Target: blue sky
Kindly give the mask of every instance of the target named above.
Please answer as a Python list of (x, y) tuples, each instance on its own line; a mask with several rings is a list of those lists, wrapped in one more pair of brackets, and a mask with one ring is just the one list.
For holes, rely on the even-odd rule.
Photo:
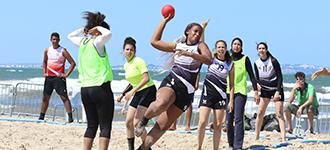
[(148, 64), (161, 65), (165, 62), (160, 59), (160, 52), (151, 47), (149, 40), (153, 32), (162, 18), (160, 11), (163, 5), (172, 4), (176, 10), (175, 18), (167, 25), (163, 37), (164, 41), (173, 41), (177, 36), (182, 35), (187, 24), (193, 22), (201, 22), (208, 18), (212, 18), (206, 31), (206, 42), (212, 50), (217, 39), (225, 39), (230, 46), (231, 39), (238, 36), (242, 38), (244, 53), (248, 55), (253, 62), (257, 59), (256, 42), (264, 41), (268, 43), (269, 49), (274, 56), (283, 64), (310, 64), (324, 66), (329, 66), (330, 51), (329, 47), (330, 39), (330, 1), (284, 0), (269, 1), (261, 0), (222, 1), (218, 0), (212, 1), (200, 1), (192, 0), (188, 1), (144, 0), (137, 1), (119, 0), (95, 0), (91, 1), (59, 0), (55, 1), (35, 0), (10, 0), (1, 2), (0, 9), (1, 20), (0, 37), (1, 44), (0, 51), (0, 64), (41, 63), (44, 49), (50, 45), (49, 37), (52, 31), (60, 32), (61, 38), (61, 45), (67, 48), (77, 62), (78, 48), (71, 44), (66, 37), (72, 31), (83, 26), (85, 22), (82, 18), (82, 11), (100, 11), (107, 16), (106, 21), (110, 24), (113, 37), (106, 46), (109, 53), (109, 58), (112, 65), (123, 65), (125, 60), (121, 53), (123, 41), (127, 36), (133, 36), (137, 41), (137, 55), (144, 58)]

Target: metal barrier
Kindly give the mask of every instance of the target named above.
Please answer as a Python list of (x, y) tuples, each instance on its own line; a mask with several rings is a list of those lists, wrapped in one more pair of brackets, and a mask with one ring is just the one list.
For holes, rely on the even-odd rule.
[[(317, 119), (319, 120), (319, 128), (321, 133), (324, 132), (326, 132), (330, 134), (330, 103), (328, 102), (321, 102), (319, 106), (319, 114)], [(326, 99), (321, 100), (323, 101)]]
[(20, 115), (24, 114), (28, 115), (29, 114), (33, 115), (34, 114), (36, 115), (40, 113), (40, 112), (39, 108), (42, 96), (43, 88), (43, 84), (23, 83), (17, 83), (15, 87), (15, 92), (13, 102), (13, 108), (11, 111), (11, 115), (15, 114)]
[[(27, 83), (17, 83), (16, 85), (6, 84), (0, 84), (0, 115), (21, 115), (38, 116), (40, 112), (40, 105), (42, 101), (43, 88), (43, 84)], [(322, 100), (320, 104), (319, 109), (320, 114), (318, 118), (319, 120), (319, 124), (320, 132), (325, 132), (330, 133), (330, 100)], [(193, 105), (193, 110), (191, 122), (191, 127), (198, 127), (199, 113), (198, 106), (200, 99), (200, 94), (196, 92)], [(123, 103), (116, 103), (116, 97), (121, 93), (117, 92), (114, 92), (115, 105), (115, 109), (113, 121), (125, 121), (126, 116), (121, 114), (121, 110)], [(47, 113), (48, 114), (47, 118), (52, 118), (55, 106), (63, 103), (59, 96), (56, 94), (52, 94)], [(255, 113), (257, 113), (258, 108), (253, 101), (253, 97), (248, 97), (245, 109), (245, 113), (250, 117)], [(86, 121), (85, 113), (81, 103), (81, 99), (79, 96), (79, 100), (75, 100), (74, 104), (77, 108), (78, 114), (77, 118), (82, 118), (82, 122)], [(179, 125), (186, 125), (186, 114), (184, 113), (178, 118), (177, 123)], [(64, 107), (55, 114), (54, 118), (58, 118), (60, 117), (65, 118), (66, 114)], [(275, 113), (275, 109), (273, 101), (271, 102), (268, 107), (266, 113)], [(70, 86), (68, 89), (68, 93), (70, 100), (73, 100), (72, 97), (76, 96), (75, 94), (80, 92), (73, 93), (73, 90)], [(213, 113), (209, 117), (209, 122), (213, 121)]]
[(13, 109), (13, 104), (12, 104), (13, 102), (14, 92), (15, 94), (14, 90), (14, 86), (10, 84), (0, 84), (0, 112), (2, 115), (5, 114), (9, 115), (10, 114), (12, 109)]
[[(23, 115), (34, 116), (38, 116), (40, 112), (40, 106), (42, 101), (44, 84), (28, 83), (17, 83), (15, 87), (13, 101), (12, 106), (11, 115), (19, 115), (17, 116)], [(53, 93), (49, 102), (48, 108), (47, 110), (47, 114), (52, 114), (51, 112), (55, 111), (54, 110), (54, 106), (59, 103), (63, 103), (59, 96), (58, 95)], [(66, 114), (62, 112), (60, 116), (64, 117)], [(67, 88), (70, 90), (71, 89), (72, 91), (72, 88)], [(69, 95), (71, 93), (73, 93), (69, 91)], [(45, 117), (49, 117), (51, 116), (47, 116)]]

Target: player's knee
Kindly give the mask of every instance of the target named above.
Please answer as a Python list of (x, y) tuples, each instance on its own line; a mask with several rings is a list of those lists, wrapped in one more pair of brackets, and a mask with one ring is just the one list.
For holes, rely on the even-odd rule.
[(156, 121), (156, 122), (153, 128), (157, 129), (155, 130), (165, 131), (169, 129), (171, 125), (172, 124), (168, 124), (164, 123), (158, 121), (160, 120)]
[(281, 109), (280, 111), (276, 111), (276, 115), (278, 118), (282, 118), (283, 116), (283, 111)]
[(284, 112), (290, 112), (291, 107), (290, 109), (291, 105), (291, 104), (285, 104), (284, 106), (284, 110), (283, 108)]
[(50, 98), (50, 96), (48, 95), (44, 95), (42, 101), (45, 102), (49, 102)]
[(265, 114), (265, 110), (259, 110), (257, 116), (259, 118), (263, 118)]
[(134, 125), (133, 124), (133, 118), (129, 118), (131, 119), (127, 119), (126, 122), (126, 128), (128, 129), (132, 129)]
[(87, 127), (87, 129), (86, 129), (84, 137), (92, 138), (96, 138), (95, 137), (97, 130), (97, 126), (93, 126), (95, 127)]
[(69, 101), (68, 97), (63, 95), (61, 95), (60, 98), (61, 98), (63, 102)]
[(168, 105), (166, 101), (165, 103), (165, 101), (161, 99), (161, 100), (156, 101), (155, 104), (158, 109), (161, 110), (165, 109), (167, 106)]
[(217, 121), (214, 125), (214, 130), (220, 130), (221, 132), (221, 128), (222, 126), (221, 121)]
[(202, 118), (199, 122), (199, 126), (203, 128), (205, 128), (207, 125), (207, 121), (203, 119), (202, 121)]
[(110, 127), (105, 127), (107, 128), (101, 128), (100, 131), (100, 137), (102, 137), (109, 138), (110, 140), (110, 135), (111, 131)]

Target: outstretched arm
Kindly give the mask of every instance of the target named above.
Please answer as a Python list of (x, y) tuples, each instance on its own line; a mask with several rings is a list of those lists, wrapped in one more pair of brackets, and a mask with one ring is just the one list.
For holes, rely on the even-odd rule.
[(201, 23), (201, 25), (203, 29), (202, 35), (201, 36), (200, 41), (205, 42), (205, 30), (207, 26), (209, 21), (211, 20), (209, 19), (206, 20)]
[(161, 51), (170, 52), (174, 52), (176, 45), (175, 43), (166, 42), (161, 40), (163, 32), (167, 23), (174, 17), (170, 15), (168, 17), (163, 19), (158, 26), (152, 36), (151, 41), (151, 45), (155, 48)]
[(321, 68), (323, 69), (317, 71), (313, 73), (312, 78), (312, 80), (314, 80), (320, 76), (330, 76), (330, 72), (325, 68)]

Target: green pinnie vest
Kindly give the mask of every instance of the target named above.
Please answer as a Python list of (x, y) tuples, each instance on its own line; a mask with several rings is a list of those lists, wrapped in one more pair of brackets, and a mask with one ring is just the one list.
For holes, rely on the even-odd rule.
[[(246, 59), (247, 56), (243, 56), (241, 59), (234, 61), (234, 80), (234, 94), (239, 93), (246, 96), (247, 94), (247, 72), (245, 63)], [(229, 83), (229, 77), (227, 77), (227, 83)], [(227, 93), (229, 93), (229, 88), (227, 88)]]
[(80, 45), (78, 58), (79, 62), (78, 70), (79, 74), (79, 79), (81, 83), (81, 86), (84, 87), (99, 86), (108, 81), (112, 81), (113, 79), (112, 67), (111, 66), (108, 59), (108, 55), (105, 48), (105, 56), (101, 57), (98, 53), (93, 43), (94, 43), (94, 39), (88, 38), (83, 38)]

